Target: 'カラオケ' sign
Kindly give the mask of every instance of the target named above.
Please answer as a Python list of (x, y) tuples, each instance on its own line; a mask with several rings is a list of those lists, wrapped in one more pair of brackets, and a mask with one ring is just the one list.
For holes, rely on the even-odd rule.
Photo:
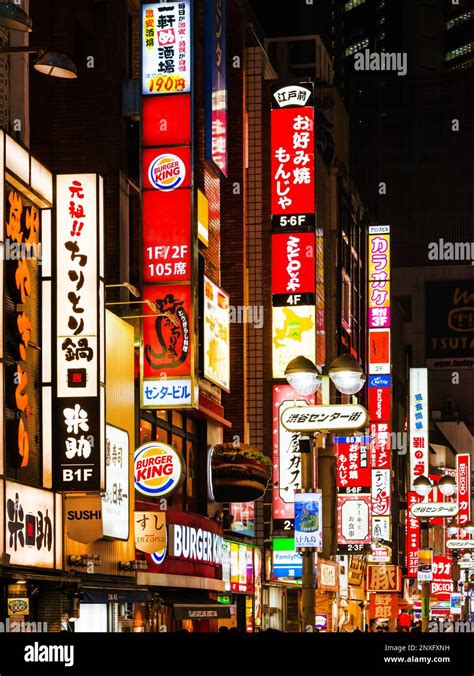
[(150, 442), (137, 449), (134, 456), (134, 478), (135, 488), (143, 494), (155, 497), (165, 497), (179, 488), (185, 476), (185, 467), (183, 458), (172, 446), (159, 442)]
[(339, 405), (326, 405), (302, 407), (298, 406), (289, 407), (284, 410), (281, 416), (282, 425), (288, 430), (294, 432), (302, 432), (318, 430), (357, 430), (366, 427), (369, 421), (368, 414), (365, 408), (359, 405), (345, 404)]

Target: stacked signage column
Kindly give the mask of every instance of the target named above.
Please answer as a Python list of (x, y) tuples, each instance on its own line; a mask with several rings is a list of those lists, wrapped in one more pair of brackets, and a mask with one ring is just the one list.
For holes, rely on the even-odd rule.
[(192, 150), (191, 2), (185, 0), (178, 2), (144, 4), (142, 8), (142, 122), (141, 126), (142, 192), (142, 264), (143, 298), (150, 303), (142, 323), (140, 406), (148, 409), (189, 408), (197, 404), (195, 369), (194, 313), (196, 286), (196, 252), (194, 248)]
[(55, 266), (55, 370), (53, 374), (53, 489), (67, 492), (99, 492), (105, 489), (105, 344), (103, 178), (95, 174), (58, 175), (56, 183), (56, 228), (54, 238)]
[[(294, 533), (294, 511), (295, 491), (301, 489), (301, 457), (298, 444), (299, 434), (287, 431), (281, 424), (281, 414), (284, 409), (295, 404), (295, 391), (285, 382), (285, 369), (288, 363), (301, 354), (316, 363), (315, 183), (314, 116), (313, 90), (312, 83), (275, 87), (272, 93), (271, 128), (271, 176), (272, 242), (272, 373), (274, 381), (273, 390), (273, 476), (275, 487), (273, 494), (273, 533), (288, 537), (274, 541), (274, 559), (279, 565), (274, 567), (274, 577), (301, 577), (301, 556), (295, 552)], [(314, 404), (314, 397), (299, 397), (298, 405)]]
[(391, 324), (390, 295), (390, 226), (370, 226), (368, 234), (368, 332), (369, 336), (368, 363), (369, 376), (368, 383), (368, 409), (371, 422), (370, 426), (372, 473), (371, 499), (372, 515), (372, 540), (375, 545), (371, 558), (374, 562), (386, 562), (390, 560), (391, 552), (389, 545), (391, 541), (391, 451), (390, 443), (391, 427), (391, 341), (390, 328)]

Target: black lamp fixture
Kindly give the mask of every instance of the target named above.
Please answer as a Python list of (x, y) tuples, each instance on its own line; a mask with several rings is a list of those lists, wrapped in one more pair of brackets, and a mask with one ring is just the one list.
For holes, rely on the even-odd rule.
[(40, 73), (54, 77), (66, 79), (73, 79), (77, 78), (77, 66), (65, 55), (60, 53), (47, 51), (41, 54), (41, 52), (38, 53), (38, 58), (34, 64), (34, 68)]
[[(34, 68), (40, 73), (54, 77), (66, 79), (73, 79), (77, 78), (77, 67), (68, 57), (61, 53), (46, 51), (45, 49), (34, 47), (8, 47), (0, 49), (0, 55), (29, 54), (34, 54), (38, 57), (34, 63)], [(0, 3), (0, 8), (3, 6)]]
[(32, 18), (18, 5), (11, 2), (2, 2), (0, 5), (0, 26), (9, 29), (24, 32), (32, 32)]

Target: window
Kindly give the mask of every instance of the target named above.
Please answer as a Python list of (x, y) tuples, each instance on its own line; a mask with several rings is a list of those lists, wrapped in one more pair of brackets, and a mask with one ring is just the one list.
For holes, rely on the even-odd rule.
[(345, 50), (345, 56), (347, 57), (352, 55), (369, 46), (369, 39), (365, 38), (360, 41), (352, 45)]
[[(199, 446), (200, 422), (184, 412), (172, 411), (158, 411), (154, 412), (144, 412), (140, 422), (140, 444), (155, 440), (173, 446), (182, 456), (186, 465), (186, 478), (179, 490), (171, 495), (168, 499), (168, 505), (173, 508), (198, 512), (200, 499), (199, 480), (200, 459)], [(200, 489), (206, 490), (206, 487)]]
[(449, 61), (464, 55), (468, 54), (474, 50), (474, 43), (470, 42), (463, 46), (446, 53), (445, 57), (445, 61)]
[(345, 3), (345, 7), (344, 8), (346, 12), (350, 11), (356, 7), (361, 5), (365, 3), (365, 0), (350, 0)]
[(343, 326), (349, 333), (351, 328), (351, 283), (350, 279), (347, 274), (343, 270), (342, 275), (341, 311), (342, 317), (341, 316)]
[(140, 444), (146, 443), (152, 440), (152, 427), (151, 423), (147, 421), (142, 419), (140, 422)]
[(474, 10), (471, 10), (460, 15), (446, 22), (446, 29), (449, 30), (461, 24), (470, 20), (474, 19)]

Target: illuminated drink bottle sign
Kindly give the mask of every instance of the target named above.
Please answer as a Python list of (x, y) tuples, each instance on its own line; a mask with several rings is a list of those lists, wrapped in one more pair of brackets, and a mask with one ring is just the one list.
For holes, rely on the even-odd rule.
[(159, 442), (152, 442), (144, 445), (136, 450), (134, 458), (134, 478), (135, 488), (144, 495), (156, 497), (164, 497), (176, 491), (184, 480), (185, 474), (185, 467), (183, 458), (172, 446)]
[(322, 547), (322, 497), (321, 493), (301, 493), (295, 492), (295, 518), (294, 523), (295, 549), (318, 548)]

